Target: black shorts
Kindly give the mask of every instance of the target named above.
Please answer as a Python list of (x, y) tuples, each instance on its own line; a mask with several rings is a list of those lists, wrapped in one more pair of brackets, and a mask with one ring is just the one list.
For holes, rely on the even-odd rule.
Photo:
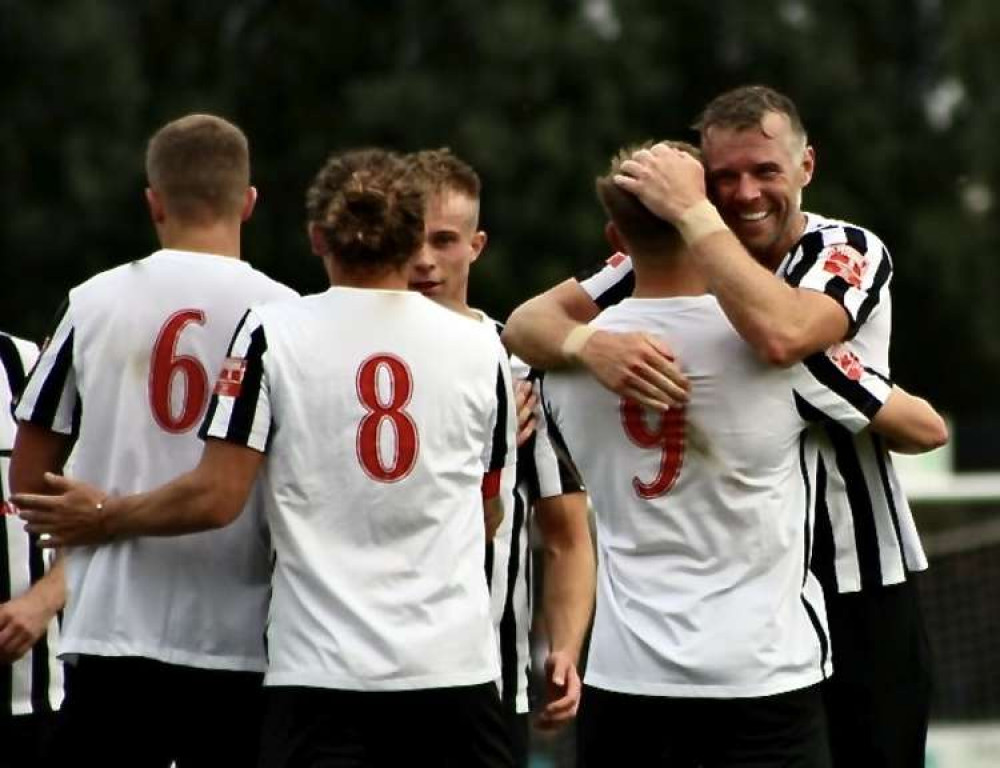
[(510, 768), (512, 764), (509, 741), (495, 684), (487, 683), (481, 685), (393, 692), (369, 692), (300, 687), (267, 687), (260, 768), (399, 768), (403, 766), (432, 766), (444, 768)]
[(906, 583), (844, 594), (828, 594), (826, 599), (835, 674), (823, 685), (834, 764), (837, 768), (924, 768), (932, 682), (930, 649), (914, 577), (912, 573)]
[(0, 768), (38, 768), (42, 766), (52, 740), (58, 712), (43, 712), (32, 714), (0, 717)]
[(615, 693), (585, 685), (577, 725), (579, 765), (583, 768), (602, 768), (619, 765), (659, 768), (830, 768), (830, 758), (821, 694), (817, 686), (766, 697), (722, 699), (663, 697)]
[(66, 693), (51, 755), (51, 766), (101, 766), (105, 768), (168, 768), (173, 761), (177, 768), (253, 768), (257, 762), (262, 711), (262, 674), (256, 673), (197, 669), (135, 657), (80, 656), (76, 665), (66, 665)]

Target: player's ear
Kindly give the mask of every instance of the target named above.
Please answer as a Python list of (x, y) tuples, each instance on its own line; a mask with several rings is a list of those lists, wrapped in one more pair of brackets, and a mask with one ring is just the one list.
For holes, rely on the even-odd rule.
[(241, 221), (245, 222), (249, 220), (254, 210), (257, 201), (258, 195), (257, 189), (253, 186), (249, 186), (245, 192), (243, 208), (241, 214)]
[(162, 223), (165, 218), (165, 210), (162, 201), (157, 193), (152, 188), (148, 187), (145, 190), (145, 196), (152, 221), (156, 224)]
[(812, 146), (806, 146), (800, 165), (800, 170), (802, 174), (802, 181), (801, 186), (805, 187), (809, 184), (813, 175), (815, 167), (815, 153)]
[(307, 231), (311, 250), (313, 254), (321, 258), (328, 255), (329, 248), (322, 230), (320, 226), (314, 222), (307, 223)]
[(611, 221), (607, 221), (605, 225), (604, 232), (606, 240), (616, 252), (628, 254), (629, 250), (627, 245), (616, 225)]
[(471, 245), (473, 252), (472, 261), (476, 261), (486, 246), (488, 239), (487, 232), (480, 230), (473, 235), (471, 239)]

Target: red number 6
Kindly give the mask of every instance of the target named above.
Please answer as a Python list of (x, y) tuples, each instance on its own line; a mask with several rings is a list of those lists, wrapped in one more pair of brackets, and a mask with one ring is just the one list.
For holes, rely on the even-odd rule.
[[(188, 324), (205, 325), (205, 313), (197, 309), (185, 309), (176, 312), (168, 318), (160, 330), (152, 352), (148, 387), (150, 404), (153, 416), (159, 426), (169, 433), (184, 433), (197, 424), (207, 402), (208, 378), (204, 368), (196, 357), (185, 355), (175, 355), (178, 338)], [(184, 378), (184, 401), (179, 415), (173, 412), (171, 400), (172, 386), (176, 375)]]
[(682, 466), (685, 444), (685, 414), (683, 408), (671, 408), (658, 416), (658, 422), (655, 429), (650, 429), (644, 418), (642, 406), (630, 399), (622, 398), (620, 405), (621, 420), (625, 433), (632, 442), (641, 448), (647, 449), (656, 448), (660, 449), (660, 463), (658, 472), (651, 482), (647, 483), (634, 476), (632, 480), (633, 489), (640, 498), (651, 499), (664, 495), (673, 487)]
[[(412, 392), (412, 378), (405, 363), (393, 355), (381, 354), (370, 357), (361, 364), (357, 376), (357, 393), (360, 401), (369, 412), (360, 422), (357, 434), (357, 454), (362, 467), (371, 478), (379, 482), (390, 483), (398, 481), (408, 475), (415, 465), (419, 444), (417, 429), (412, 419), (403, 409), (409, 402)], [(384, 463), (379, 449), (380, 441), (380, 428), (384, 420), (389, 420), (395, 434), (395, 447), (392, 459), (388, 464)], [(384, 403), (379, 399), (378, 382), (380, 369), (386, 372), (390, 389), (389, 401)]]

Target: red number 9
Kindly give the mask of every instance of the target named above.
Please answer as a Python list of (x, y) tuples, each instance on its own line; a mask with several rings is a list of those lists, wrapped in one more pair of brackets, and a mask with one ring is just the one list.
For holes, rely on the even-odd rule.
[(685, 444), (685, 408), (671, 408), (665, 412), (653, 412), (657, 418), (656, 426), (652, 429), (648, 426), (644, 416), (645, 409), (633, 400), (622, 398), (620, 405), (621, 420), (626, 435), (634, 444), (644, 449), (660, 449), (660, 460), (658, 473), (648, 484), (635, 475), (632, 479), (633, 489), (640, 498), (651, 499), (664, 495), (673, 487), (682, 466)]

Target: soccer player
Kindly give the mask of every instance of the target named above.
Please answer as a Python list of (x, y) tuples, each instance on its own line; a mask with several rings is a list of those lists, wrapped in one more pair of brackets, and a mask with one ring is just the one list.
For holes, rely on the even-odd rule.
[(37, 537), (27, 535), (9, 502), (8, 467), (14, 442), (15, 422), (12, 416), (13, 403), (21, 393), (26, 375), (38, 355), (36, 345), (0, 332), (0, 679), (0, 763), (11, 768), (35, 768), (41, 765), (47, 744), (51, 741), (57, 711), (63, 697), (63, 670), (56, 657), (59, 629), (55, 617), (66, 599), (61, 560), (51, 565), (37, 544)]
[(632, 153), (624, 151), (597, 185), (613, 243), (633, 256), (635, 294), (595, 319), (594, 326), (615, 331), (645, 332), (667, 339), (683, 361), (692, 385), (689, 404), (662, 413), (611, 393), (584, 373), (548, 374), (542, 389), (553, 433), (562, 436), (586, 479), (597, 512), (599, 555), (598, 600), (579, 729), (583, 765), (760, 766), (824, 766), (830, 763), (819, 684), (830, 672), (821, 590), (809, 569), (810, 495), (815, 452), (805, 442), (804, 428), (811, 419), (834, 419), (855, 432), (870, 424), (915, 451), (933, 446), (943, 440), (944, 424), (926, 403), (893, 388), (845, 347), (784, 370), (766, 366), (734, 331), (678, 233), (614, 183), (615, 174)]
[[(487, 565), (498, 628), (502, 667), (501, 688), (504, 708), (513, 736), (515, 764), (523, 767), (528, 762), (531, 593), (531, 543), (529, 539), (532, 517), (541, 534), (544, 551), (543, 612), (551, 646), (545, 664), (546, 700), (539, 713), (539, 725), (548, 728), (559, 727), (575, 715), (579, 700), (580, 685), (576, 667), (592, 612), (594, 588), (594, 563), (586, 497), (572, 468), (555, 453), (548, 438), (544, 416), (538, 417), (533, 436), (519, 449), (514, 493), (504, 497), (512, 505), (493, 543)], [(479, 228), (480, 180), (476, 171), (447, 149), (418, 152), (410, 157), (414, 168), (427, 187), (424, 246), (411, 263), (409, 287), (448, 307), (501, 331), (502, 326), (468, 305), (468, 271), (484, 249), (488, 235)], [(530, 370), (515, 357), (510, 360), (516, 379), (528, 379)]]
[[(765, 360), (782, 366), (801, 360), (849, 337), (865, 362), (887, 377), (891, 319), (891, 260), (883, 243), (866, 228), (801, 211), (801, 194), (813, 175), (815, 156), (793, 101), (769, 88), (750, 85), (723, 94), (707, 106), (698, 122), (706, 169), (667, 148), (652, 149), (623, 164), (620, 182), (668, 220), (681, 222), (695, 253), (694, 263), (735, 328)], [(930, 659), (914, 575), (927, 565), (909, 506), (886, 450), (894, 446), (869, 430), (854, 436), (830, 423), (815, 433), (823, 458), (818, 479), (815, 551), (812, 566), (826, 590), (837, 673), (824, 687), (836, 766), (908, 767), (923, 766), (930, 697)], [(617, 255), (607, 268), (581, 285), (569, 280), (515, 312), (507, 326), (508, 344), (534, 364), (551, 364), (577, 356), (609, 386), (664, 404), (683, 401), (683, 390), (662, 377), (676, 374), (677, 364), (661, 359), (656, 377), (646, 363), (658, 353), (638, 344), (633, 336), (570, 329), (632, 291), (629, 258)], [(706, 189), (726, 227), (721, 226), (704, 194)]]
[[(28, 381), (17, 412), (20, 423), (11, 471), (14, 491), (44, 490), (44, 472), (59, 472), (72, 445), (74, 475), (118, 495), (148, 490), (193, 467), (200, 454), (197, 428), (209, 402), (210, 373), (219, 369), (234, 329), (251, 302), (293, 297), (294, 292), (257, 272), (239, 258), (241, 225), (253, 212), (257, 191), (250, 186), (248, 142), (240, 129), (217, 116), (195, 114), (168, 123), (151, 136), (146, 157), (148, 208), (162, 248), (149, 256), (97, 275), (72, 290), (55, 332)], [(65, 553), (68, 593), (60, 655), (71, 663), (61, 728), (55, 744), (56, 764), (123, 766), (241, 766), (254, 764), (257, 744), (252, 736), (261, 715), (261, 680), (266, 661), (263, 637), (269, 596), (270, 546), (262, 515), (253, 507), (228, 529), (173, 539), (135, 538), (100, 547), (73, 547)]]
[(56, 487), (69, 489), (64, 497), (15, 496), (33, 528), (50, 532), (55, 544), (146, 534), (173, 534), (225, 526), (237, 517), (259, 474), (274, 543), (273, 593), (267, 631), (269, 658), (261, 766), (397, 766), (402, 765), (509, 766), (511, 762), (495, 681), (499, 668), (483, 568), (486, 536), (483, 507), (496, 505), (500, 470), (514, 462), (516, 427), (507, 357), (494, 331), (408, 291), (408, 262), (424, 238), (423, 193), (398, 157), (373, 149), (331, 157), (309, 190), (310, 239), (334, 286), (321, 295), (255, 306), (238, 326), (201, 431), (206, 440), (201, 460), (193, 471), (147, 494), (108, 498), (92, 487), (56, 479)]

